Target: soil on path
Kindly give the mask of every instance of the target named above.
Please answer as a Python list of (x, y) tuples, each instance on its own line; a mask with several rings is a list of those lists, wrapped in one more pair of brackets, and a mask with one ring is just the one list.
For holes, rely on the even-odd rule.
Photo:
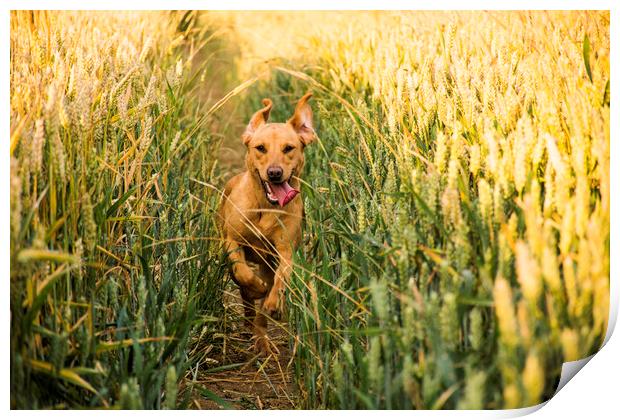
[(292, 352), (289, 346), (289, 333), (286, 321), (270, 321), (268, 332), (269, 336), (280, 352), (264, 357), (258, 357), (253, 347), (251, 333), (244, 324), (241, 301), (238, 290), (225, 292), (226, 319), (233, 323), (224, 329), (230, 331), (223, 336), (223, 346), (217, 349), (218, 354), (209, 354), (205, 360), (212, 363), (212, 368), (206, 367), (198, 370), (194, 383), (194, 390), (190, 408), (203, 409), (295, 409), (297, 394), (292, 378)]

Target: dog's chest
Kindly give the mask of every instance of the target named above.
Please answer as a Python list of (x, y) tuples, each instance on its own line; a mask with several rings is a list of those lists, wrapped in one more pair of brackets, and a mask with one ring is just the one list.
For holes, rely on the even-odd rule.
[(270, 239), (273, 235), (279, 228), (282, 224), (282, 222), (277, 215), (261, 212), (258, 218), (258, 225), (260, 230), (262, 233)]
[(268, 242), (273, 242), (276, 236), (280, 234), (281, 228), (283, 224), (278, 215), (253, 210), (251, 211), (243, 212), (244, 214), (233, 227), (233, 230), (246, 241), (256, 244)]

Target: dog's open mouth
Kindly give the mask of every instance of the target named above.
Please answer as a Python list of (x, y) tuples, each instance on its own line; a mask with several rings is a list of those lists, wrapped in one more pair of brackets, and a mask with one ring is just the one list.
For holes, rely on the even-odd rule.
[(265, 191), (267, 200), (272, 204), (279, 204), (282, 208), (291, 201), (299, 192), (299, 191), (290, 186), (289, 182), (285, 181), (281, 183), (271, 183), (267, 181), (261, 180)]

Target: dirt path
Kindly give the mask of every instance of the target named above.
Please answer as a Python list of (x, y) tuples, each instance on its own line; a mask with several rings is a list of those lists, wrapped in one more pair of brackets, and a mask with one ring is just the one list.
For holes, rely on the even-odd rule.
[(226, 291), (226, 319), (232, 320), (233, 324), (226, 330), (233, 331), (225, 335), (221, 353), (212, 357), (219, 362), (217, 367), (200, 371), (195, 382), (219, 398), (208, 396), (194, 401), (191, 408), (210, 409), (232, 408), (237, 409), (294, 409), (296, 404), (296, 391), (292, 379), (292, 354), (289, 344), (286, 322), (269, 322), (269, 335), (281, 353), (267, 357), (257, 357), (252, 347), (253, 342), (250, 331), (244, 326), (242, 312), (241, 300), (238, 291)]

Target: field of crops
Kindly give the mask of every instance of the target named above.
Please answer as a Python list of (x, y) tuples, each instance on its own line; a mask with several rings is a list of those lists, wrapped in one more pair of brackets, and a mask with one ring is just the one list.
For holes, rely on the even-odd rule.
[(273, 121), (289, 118), (296, 99), (311, 89), (318, 143), (308, 146), (302, 195), (306, 214), (303, 245), (296, 254), (287, 296), (288, 327), (296, 408), (514, 408), (538, 404), (554, 394), (562, 363), (595, 353), (605, 338), (609, 308), (609, 125), (609, 12), (135, 12), (11, 12), (11, 407), (16, 408), (189, 408), (197, 396), (225, 403), (194, 379), (226, 349), (231, 328), (225, 292), (233, 289), (214, 220), (221, 186), (242, 164), (241, 131), (264, 97), (274, 99)]

